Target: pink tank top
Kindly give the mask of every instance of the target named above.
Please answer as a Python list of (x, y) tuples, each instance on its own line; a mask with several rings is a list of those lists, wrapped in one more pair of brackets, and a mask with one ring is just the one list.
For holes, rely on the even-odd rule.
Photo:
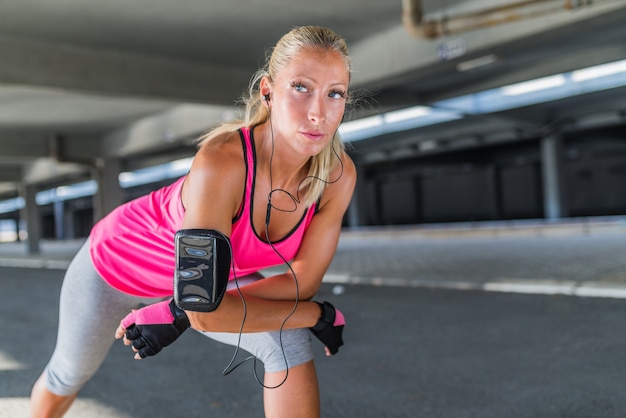
[[(128, 294), (144, 297), (166, 297), (173, 295), (173, 281), (175, 265), (174, 236), (176, 231), (180, 229), (185, 211), (181, 199), (181, 191), (185, 176), (171, 184), (120, 206), (94, 225), (90, 236), (91, 256), (96, 271), (113, 287)], [(269, 244), (260, 239), (252, 224), (252, 207), (256, 169), (256, 157), (254, 143), (249, 129), (241, 128), (240, 135), (242, 140), (246, 164), (246, 183), (241, 208), (233, 223), (231, 237), (233, 252), (233, 268), (229, 278), (241, 277), (266, 268), (282, 264), (282, 259)], [(304, 214), (300, 221), (288, 235), (272, 244), (286, 260), (293, 260), (300, 246), (304, 235), (316, 211), (315, 203)]]

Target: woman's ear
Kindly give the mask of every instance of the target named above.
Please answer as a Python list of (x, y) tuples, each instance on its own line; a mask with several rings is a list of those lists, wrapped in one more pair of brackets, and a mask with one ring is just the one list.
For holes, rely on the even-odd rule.
[(260, 82), (259, 85), (259, 90), (261, 97), (262, 100), (269, 106), (269, 105), (271, 98), (271, 84), (268, 78), (269, 77), (263, 77)]

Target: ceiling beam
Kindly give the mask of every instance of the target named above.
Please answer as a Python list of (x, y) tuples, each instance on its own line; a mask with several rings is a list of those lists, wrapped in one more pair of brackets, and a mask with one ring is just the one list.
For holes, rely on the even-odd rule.
[(459, 57), (486, 50), (560, 27), (580, 22), (613, 12), (626, 10), (626, 5), (621, 2), (612, 2), (605, 4), (599, 4), (573, 11), (564, 11), (521, 21), (516, 21), (503, 25), (471, 31), (438, 41), (414, 38), (408, 33), (403, 25), (399, 25), (387, 31), (378, 33), (350, 46), (354, 71), (352, 81), (354, 87), (375, 89), (388, 87), (400, 83), (405, 79), (408, 81), (414, 78), (416, 71), (430, 67), (441, 62), (440, 54), (444, 41), (462, 38), (465, 49)]
[(114, 131), (103, 137), (101, 153), (105, 156), (125, 157), (171, 147), (176, 143), (185, 142), (189, 144), (198, 136), (224, 121), (234, 119), (236, 115), (232, 107), (209, 106), (185, 104), (155, 115), (146, 117), (135, 122), (126, 127)]
[(21, 181), (23, 174), (21, 166), (14, 166), (4, 165), (0, 167), (0, 182), (17, 182)]
[(251, 74), (249, 70), (239, 70), (225, 67), (204, 65), (191, 62), (144, 55), (131, 54), (121, 52), (97, 50), (55, 44), (0, 38), (0, 55), (2, 62), (0, 69), (0, 84), (26, 85), (53, 88), (68, 91), (99, 94), (107, 96), (132, 97), (151, 99), (170, 100), (182, 102), (217, 103), (231, 105), (241, 95), (243, 87), (247, 85)]
[(27, 184), (52, 184), (60, 179), (83, 179), (89, 176), (91, 167), (82, 164), (72, 163), (62, 163), (50, 158), (40, 158), (33, 163), (25, 165), (23, 171), (22, 181)]
[(38, 132), (12, 132), (0, 131), (0, 164), (10, 164), (28, 163), (43, 157), (49, 157), (51, 153), (49, 136)]

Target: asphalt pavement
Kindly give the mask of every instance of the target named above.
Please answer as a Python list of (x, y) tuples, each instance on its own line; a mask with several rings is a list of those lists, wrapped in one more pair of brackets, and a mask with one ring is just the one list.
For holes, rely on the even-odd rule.
[[(625, 351), (626, 225), (619, 219), (563, 224), (493, 224), (346, 231), (318, 297), (338, 305), (346, 315), (345, 346), (334, 357), (326, 358), (320, 343), (315, 345), (324, 417), (551, 417), (626, 417), (626, 363), (622, 360)], [(106, 362), (82, 393), (67, 417), (262, 417), (262, 389), (254, 378), (250, 361), (226, 377), (221, 374), (233, 355), (233, 348), (216, 343), (194, 332), (187, 332), (174, 344), (155, 357), (137, 363), (124, 345), (115, 343)], [(80, 241), (43, 243), (41, 255), (26, 255), (21, 244), (0, 244), (0, 417), (27, 417), (29, 389), (49, 358), (56, 336), (58, 294), (66, 264)]]

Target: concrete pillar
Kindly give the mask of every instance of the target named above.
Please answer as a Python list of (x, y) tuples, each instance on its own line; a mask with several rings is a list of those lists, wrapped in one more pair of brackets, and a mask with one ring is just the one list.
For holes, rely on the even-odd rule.
[(63, 207), (64, 222), (63, 227), (64, 234), (64, 238), (69, 239), (76, 238), (76, 234), (74, 224), (74, 211), (72, 207), (66, 203)]
[(560, 133), (554, 133), (541, 139), (541, 157), (544, 205), (544, 215), (546, 219), (553, 220), (568, 216), (568, 212), (563, 185), (563, 152), (562, 137)]
[(92, 174), (97, 183), (98, 187), (96, 194), (94, 196), (94, 223), (101, 219), (123, 202), (123, 191), (119, 183), (119, 175), (121, 171), (121, 161), (118, 159), (98, 159)]
[(15, 229), (16, 239), (18, 242), (21, 241), (20, 234), (20, 216), (19, 212), (17, 213), (14, 219), (15, 223)]
[(360, 225), (360, 219), (359, 215), (358, 206), (357, 189), (355, 191), (350, 204), (348, 208), (347, 219), (347, 227), (355, 227)]
[(41, 218), (39, 208), (36, 202), (36, 198), (37, 190), (35, 186), (22, 184), (20, 187), (20, 194), (24, 200), (24, 206), (21, 210), (22, 213), (21, 218), (25, 220), (27, 235), (27, 254), (38, 254), (41, 252), (40, 243), (42, 232)]
[(348, 227), (357, 227), (363, 225), (363, 221), (366, 217), (364, 210), (367, 197), (367, 189), (365, 181), (365, 169), (362, 163), (355, 162), (357, 173), (357, 181), (350, 205), (348, 209)]
[(65, 233), (65, 209), (64, 211), (65, 206), (65, 202), (57, 197), (53, 203), (55, 228), (55, 239), (60, 240), (66, 238)]

